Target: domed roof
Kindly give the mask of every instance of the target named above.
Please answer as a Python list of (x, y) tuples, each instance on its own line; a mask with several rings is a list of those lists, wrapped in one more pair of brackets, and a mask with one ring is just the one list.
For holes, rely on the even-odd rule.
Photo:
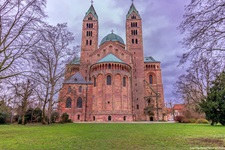
[(117, 41), (123, 44), (125, 44), (122, 38), (119, 36), (113, 33), (112, 33), (110, 34), (109, 34), (103, 38), (100, 44), (101, 45), (106, 42), (109, 41)]

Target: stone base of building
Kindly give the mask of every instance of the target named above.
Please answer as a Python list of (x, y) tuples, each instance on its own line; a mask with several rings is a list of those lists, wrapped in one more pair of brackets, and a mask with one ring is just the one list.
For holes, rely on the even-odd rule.
[[(102, 122), (127, 122), (134, 121), (133, 118), (133, 116), (131, 115), (123, 114), (125, 115), (118, 114), (120, 115), (114, 114), (110, 115), (104, 114), (98, 115), (100, 114), (94, 114), (90, 116), (87, 119), (87, 121)], [(74, 120), (72, 119), (73, 122), (81, 122), (85, 121), (83, 119), (79, 120), (75, 119)]]

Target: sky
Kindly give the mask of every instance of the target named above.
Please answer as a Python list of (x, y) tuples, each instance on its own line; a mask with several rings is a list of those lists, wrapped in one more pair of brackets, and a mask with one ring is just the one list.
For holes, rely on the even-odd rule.
[[(179, 42), (182, 40), (182, 36), (177, 28), (182, 21), (182, 17), (184, 13), (185, 5), (189, 4), (191, 0), (134, 0), (134, 4), (142, 18), (143, 29), (144, 51), (144, 56), (153, 56), (156, 60), (161, 62), (162, 74), (164, 90), (165, 102), (177, 100), (176, 96), (174, 94), (174, 85), (177, 79), (181, 74), (185, 72), (184, 66), (178, 67), (179, 61), (179, 57), (184, 51), (184, 50)], [(82, 21), (91, 4), (91, 0), (47, 0), (47, 5), (46, 12), (48, 16), (47, 20), (50, 24), (55, 25), (58, 23), (67, 23), (69, 30), (74, 33), (75, 37), (75, 41), (74, 45), (81, 45), (81, 37)], [(125, 25), (126, 15), (132, 3), (131, 0), (94, 0), (93, 4), (96, 11), (98, 15), (99, 23), (99, 42), (108, 34), (113, 30), (115, 34), (117, 34), (122, 37), (124, 41), (126, 41), (125, 34)]]

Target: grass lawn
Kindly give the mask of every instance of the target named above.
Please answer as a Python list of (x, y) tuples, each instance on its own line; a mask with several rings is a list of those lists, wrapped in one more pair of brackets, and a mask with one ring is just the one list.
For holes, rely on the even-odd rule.
[(76, 150), (76, 149), (99, 150), (110, 149), (121, 150), (119, 149), (128, 150), (156, 150), (165, 149), (169, 150), (182, 149), (191, 149), (205, 147), (225, 148), (225, 127), (221, 126), (200, 125), (194, 124), (94, 124), (79, 124), (72, 123), (68, 124), (55, 124), (43, 126), (44, 125), (0, 125), (0, 149), (13, 150), (25, 149), (32, 150), (39, 149), (37, 150), (48, 149), (54, 150), (71, 149)]

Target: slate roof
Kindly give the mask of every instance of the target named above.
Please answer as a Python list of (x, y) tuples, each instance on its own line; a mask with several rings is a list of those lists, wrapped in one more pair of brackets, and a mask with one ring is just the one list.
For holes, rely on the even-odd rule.
[(92, 4), (89, 9), (86, 13), (85, 17), (84, 18), (90, 14), (91, 12), (93, 16), (97, 19), (98, 19), (98, 16)]
[(157, 61), (151, 56), (147, 57), (144, 57), (144, 62), (160, 62), (158, 61)]
[(64, 82), (64, 84), (92, 84), (92, 82), (86, 82), (82, 76), (78, 71), (75, 75), (74, 73), (74, 75)]
[(72, 64), (80, 64), (80, 58), (77, 57), (73, 58), (73, 60), (69, 63)]
[(118, 58), (114, 55), (113, 54), (109, 54), (103, 58), (102, 59), (97, 62), (99, 63), (108, 62), (112, 62), (125, 63), (123, 61)]
[(126, 16), (127, 19), (134, 11), (140, 18), (140, 15), (136, 8), (135, 7), (133, 3), (131, 4), (133, 5), (131, 5), (129, 10)]

